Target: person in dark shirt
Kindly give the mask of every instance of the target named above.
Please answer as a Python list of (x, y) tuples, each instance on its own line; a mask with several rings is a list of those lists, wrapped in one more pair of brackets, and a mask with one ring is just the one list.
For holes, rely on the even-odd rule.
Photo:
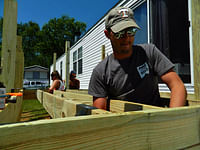
[(184, 106), (186, 101), (186, 95), (187, 95), (185, 87), (182, 81), (173, 69), (174, 65), (166, 56), (161, 53), (155, 45), (151, 44), (147, 44), (133, 45), (136, 32), (140, 27), (136, 23), (133, 17), (133, 12), (130, 8), (124, 7), (118, 7), (111, 10), (108, 14), (105, 21), (105, 28), (104, 32), (106, 36), (110, 41), (113, 49), (113, 53), (107, 57), (96, 66), (93, 71), (90, 81), (89, 86), (88, 93), (93, 96), (93, 106), (102, 109), (110, 109), (107, 108), (110, 99), (115, 99), (128, 101), (141, 103), (145, 104), (158, 106), (162, 106), (162, 101), (160, 97), (158, 86), (158, 78), (160, 78), (169, 88), (171, 90), (170, 107), (175, 107)]
[(76, 72), (75, 71), (71, 71), (70, 74), (70, 79), (69, 84), (70, 82), (69, 87), (69, 89), (79, 89), (80, 87), (80, 82), (77, 78), (76, 80)]

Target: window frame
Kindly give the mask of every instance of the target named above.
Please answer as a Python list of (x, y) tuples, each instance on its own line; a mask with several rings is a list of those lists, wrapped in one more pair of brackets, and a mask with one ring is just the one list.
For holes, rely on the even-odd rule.
[(72, 66), (74, 71), (79, 75), (83, 73), (83, 50), (82, 46), (80, 47), (76, 50), (73, 52), (73, 66)]

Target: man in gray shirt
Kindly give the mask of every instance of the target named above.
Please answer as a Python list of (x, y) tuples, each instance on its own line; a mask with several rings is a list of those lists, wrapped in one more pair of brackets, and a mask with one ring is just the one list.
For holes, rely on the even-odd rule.
[(111, 10), (106, 18), (105, 24), (106, 28), (104, 32), (107, 38), (110, 39), (113, 50), (113, 54), (107, 57), (94, 68), (90, 81), (88, 93), (93, 96), (93, 105), (98, 108), (103, 109), (107, 109), (109, 99), (116, 99), (129, 101), (158, 106), (163, 106), (162, 100), (160, 98), (158, 87), (158, 76), (168, 86), (171, 91), (170, 107), (176, 107), (185, 105), (186, 97), (186, 91), (183, 83), (177, 74), (173, 70), (174, 64), (159, 51), (153, 44), (149, 44), (133, 45), (134, 40), (134, 36), (136, 32), (139, 27), (133, 18), (133, 12), (131, 9), (124, 7), (119, 7)]

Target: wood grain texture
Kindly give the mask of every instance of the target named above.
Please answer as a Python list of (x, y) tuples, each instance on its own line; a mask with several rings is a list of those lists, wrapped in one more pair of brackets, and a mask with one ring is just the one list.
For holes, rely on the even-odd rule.
[(6, 87), (6, 91), (9, 92), (14, 88), (15, 76), (16, 54), (17, 36), (17, 1), (13, 0), (4, 0), (4, 16), (3, 25), (2, 44), (2, 57), (1, 61), (2, 67), (2, 72), (1, 79)]
[(32, 149), (75, 149), (88, 150), (92, 149), (103, 150), (107, 149), (111, 150), (118, 149), (151, 150), (161, 150), (183, 149), (196, 144), (200, 143), (199, 127), (200, 117), (200, 106), (193, 107), (186, 107), (156, 110), (158, 109), (142, 112), (127, 112), (118, 114), (96, 115), (63, 118), (59, 119), (46, 120), (6, 125), (0, 126), (0, 149), (21, 149), (25, 150)]
[(22, 108), (22, 104), (23, 98), (24, 97), (20, 96), (18, 97), (17, 98), (17, 102), (15, 103), (10, 103), (6, 104), (6, 106), (4, 110), (0, 110), (0, 123), (14, 123), (19, 121), (21, 116)]
[(194, 72), (194, 86), (196, 99), (200, 100), (200, 69), (199, 65), (200, 67), (200, 1), (198, 0), (193, 0), (191, 1), (192, 7), (192, 34), (193, 52), (193, 56)]
[(162, 109), (164, 108), (154, 106), (148, 105), (137, 103), (125, 101), (115, 100), (110, 100), (110, 111), (115, 113), (118, 112), (118, 113), (120, 112), (135, 111), (141, 111), (155, 109)]
[(36, 92), (36, 96), (38, 100), (42, 105), (43, 103), (43, 91), (41, 90), (37, 90)]
[(21, 36), (17, 36), (17, 44), (16, 53), (15, 72), (14, 88), (15, 89), (20, 88), (18, 89), (23, 89), (23, 85), (24, 71), (24, 54), (22, 48), (22, 38)]
[(71, 100), (80, 102), (89, 104), (90, 105), (94, 104), (93, 103), (93, 97), (90, 95), (82, 93), (68, 91), (67, 89), (67, 91), (63, 91), (56, 90), (54, 91), (54, 95), (55, 95), (69, 99), (71, 99)]
[[(111, 113), (103, 110), (100, 110), (96, 108), (86, 104), (82, 103), (82, 101), (75, 101), (68, 97), (63, 97), (53, 94), (48, 93), (46, 92), (42, 92), (43, 93), (41, 97), (41, 92), (39, 89), (38, 92), (38, 97), (42, 103), (44, 107), (52, 118), (58, 118), (76, 116), (86, 115), (99, 114), (104, 114)], [(41, 98), (42, 96), (42, 100)]]

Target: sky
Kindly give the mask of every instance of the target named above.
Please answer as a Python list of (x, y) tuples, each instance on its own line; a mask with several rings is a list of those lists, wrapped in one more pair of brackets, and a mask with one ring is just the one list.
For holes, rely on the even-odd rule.
[[(30, 21), (37, 23), (41, 27), (51, 19), (61, 17), (62, 15), (66, 15), (72, 18), (73, 17), (77, 21), (83, 22), (87, 24), (87, 26), (86, 30), (90, 29), (98, 20), (106, 14), (108, 10), (114, 6), (119, 0), (17, 0), (18, 8), (18, 23), (27, 23)], [(4, 0), (0, 0), (0, 17), (3, 17), (3, 6)]]

